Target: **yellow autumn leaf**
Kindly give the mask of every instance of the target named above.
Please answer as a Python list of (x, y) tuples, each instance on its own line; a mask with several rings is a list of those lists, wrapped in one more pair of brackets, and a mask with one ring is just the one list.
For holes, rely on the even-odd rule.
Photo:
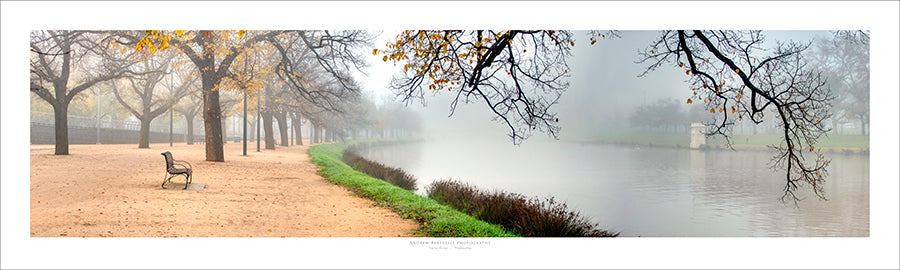
[(182, 37), (182, 35), (183, 35), (185, 31), (183, 30), (175, 30), (174, 32), (176, 33), (178, 37)]
[(244, 36), (246, 32), (246, 30), (241, 30), (237, 32), (239, 33), (238, 34), (239, 38), (241, 38), (241, 40)]
[(689, 97), (687, 100), (687, 104), (692, 104), (692, 101)]
[(375, 48), (372, 53), (374, 54), (372, 55), (377, 55), (378, 51), (378, 50), (379, 49)]

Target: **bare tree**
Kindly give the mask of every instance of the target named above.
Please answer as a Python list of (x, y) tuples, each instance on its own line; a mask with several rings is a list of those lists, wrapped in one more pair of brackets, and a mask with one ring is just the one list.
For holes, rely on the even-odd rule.
[(98, 83), (118, 78), (129, 72), (127, 68), (132, 64), (131, 58), (134, 54), (115, 55), (110, 53), (105, 46), (110, 42), (99, 33), (92, 33), (85, 31), (60, 31), (48, 30), (44, 31), (32, 31), (31, 36), (30, 90), (53, 107), (54, 112), (55, 138), (55, 155), (68, 155), (68, 138), (67, 117), (69, 104), (77, 95)]
[(188, 84), (182, 84), (182, 87), (186, 87), (189, 88), (183, 98), (175, 105), (173, 109), (185, 118), (186, 126), (186, 143), (191, 146), (194, 142), (194, 119), (200, 111), (202, 107), (199, 88), (196, 84), (197, 82), (197, 76), (192, 72), (180, 71), (175, 71), (175, 73), (182, 81), (187, 80)]
[[(802, 183), (809, 184), (819, 198), (825, 199), (822, 183), (827, 175), (827, 166), (830, 161), (814, 148), (817, 141), (828, 129), (823, 121), (831, 116), (830, 109), (833, 97), (826, 87), (825, 78), (819, 73), (808, 68), (802, 54), (811, 44), (785, 43), (779, 42), (769, 51), (762, 48), (765, 38), (761, 31), (679, 31), (663, 31), (657, 39), (641, 53), (642, 57), (641, 63), (648, 64), (644, 74), (670, 64), (685, 71), (692, 88), (693, 97), (687, 103), (702, 102), (716, 118), (708, 124), (707, 136), (722, 135), (730, 143), (730, 129), (736, 121), (749, 120), (756, 124), (762, 123), (764, 115), (774, 112), (783, 135), (783, 143), (771, 146), (778, 151), (773, 158), (775, 167), (785, 168), (785, 185), (783, 199), (800, 200), (794, 193)], [(811, 163), (807, 163), (806, 148), (815, 156)]]
[[(455, 94), (450, 110), (451, 117), (459, 103), (482, 102), (492, 111), (495, 120), (509, 126), (509, 136), (514, 144), (519, 144), (536, 130), (557, 138), (559, 130), (558, 119), (550, 109), (568, 87), (569, 68), (567, 60), (575, 44), (573, 34), (568, 31), (540, 30), (531, 31), (517, 30), (500, 31), (486, 30), (463, 31), (453, 30), (436, 31), (416, 30), (405, 30), (382, 52), (383, 60), (403, 64), (404, 72), (401, 77), (395, 77), (391, 84), (400, 98), (408, 104), (412, 100), (424, 100), (425, 87), (434, 92), (445, 91)], [(615, 31), (596, 34), (603, 37), (615, 35)], [(377, 49), (372, 53), (380, 53)]]
[[(112, 84), (116, 100), (141, 122), (139, 141), (139, 148), (149, 148), (150, 136), (150, 125), (152, 120), (166, 112), (186, 94), (192, 81), (188, 78), (176, 87), (168, 71), (170, 62), (175, 55), (169, 54), (155, 54), (145, 61), (133, 66), (134, 72), (147, 73), (142, 76), (130, 76), (126, 78), (130, 85), (130, 93), (126, 97), (136, 96), (139, 104), (131, 104), (127, 100), (134, 100), (130, 98), (123, 98), (126, 94), (121, 93), (116, 83)], [(165, 93), (157, 92), (157, 85), (168, 78), (169, 91)]]
[[(280, 77), (302, 96), (310, 100), (311, 104), (325, 108), (333, 107), (333, 98), (339, 98), (347, 94), (358, 93), (358, 89), (350, 88), (347, 80), (350, 68), (360, 69), (364, 62), (360, 54), (356, 50), (361, 46), (369, 44), (371, 37), (364, 31), (207, 31), (176, 31), (168, 32), (148, 30), (145, 36), (132, 43), (138, 51), (147, 48), (152, 52), (157, 48), (164, 49), (172, 44), (185, 54), (199, 69), (201, 79), (204, 104), (204, 118), (206, 129), (206, 155), (208, 161), (224, 161), (221, 119), (222, 113), (220, 105), (218, 88), (223, 79), (239, 77), (246, 74), (235, 74), (231, 67), (239, 56), (260, 43), (275, 47), (282, 59), (279, 63)], [(296, 60), (295, 51), (307, 50), (312, 58), (327, 75), (332, 76), (341, 87), (333, 88), (338, 93), (326, 93), (316, 90), (312, 90), (304, 86), (303, 74), (294, 72), (293, 64)]]
[(861, 135), (866, 136), (866, 127), (869, 122), (869, 100), (870, 96), (869, 81), (869, 37), (867, 31), (837, 31), (832, 39), (820, 39), (815, 42), (811, 56), (810, 61), (826, 75), (828, 85), (835, 95), (835, 119), (842, 119), (859, 121)]
[(344, 99), (353, 98), (359, 95), (360, 91), (350, 72), (354, 70), (361, 70), (365, 65), (365, 60), (358, 48), (371, 46), (371, 36), (363, 31), (294, 31), (286, 35), (270, 39), (271, 44), (277, 49), (280, 55), (280, 59), (275, 69), (276, 75), (283, 80), (286, 86), (295, 92), (294, 98), (302, 101), (314, 110), (321, 111), (341, 112), (341, 104)]

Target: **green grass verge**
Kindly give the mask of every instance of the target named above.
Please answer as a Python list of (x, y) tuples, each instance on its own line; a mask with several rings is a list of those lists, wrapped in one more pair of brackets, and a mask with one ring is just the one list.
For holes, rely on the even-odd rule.
[(421, 224), (419, 234), (430, 237), (513, 237), (518, 236), (505, 230), (498, 225), (488, 223), (477, 219), (447, 206), (442, 205), (432, 199), (423, 197), (384, 181), (354, 170), (349, 166), (341, 161), (342, 152), (355, 142), (345, 143), (324, 144), (313, 146), (308, 151), (313, 163), (323, 168), (318, 172), (329, 182), (348, 188), (359, 196), (374, 201), (377, 205), (389, 208), (398, 213), (401, 217), (415, 220)]

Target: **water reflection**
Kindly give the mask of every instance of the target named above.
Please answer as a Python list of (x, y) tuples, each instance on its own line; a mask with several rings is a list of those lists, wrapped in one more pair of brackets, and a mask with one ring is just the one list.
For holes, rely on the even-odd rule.
[(769, 168), (771, 153), (765, 152), (704, 151), (660, 148), (645, 148), (553, 142), (530, 142), (519, 147), (503, 143), (456, 141), (445, 140), (374, 148), (362, 155), (390, 166), (403, 168), (419, 178), (420, 194), (424, 194), (424, 187), (435, 180), (453, 178), (474, 184), (483, 189), (500, 189), (532, 196), (553, 196), (568, 203), (570, 207), (581, 211), (606, 228), (621, 232), (623, 236), (869, 236), (869, 160), (867, 156), (831, 154), (830, 176), (825, 184), (827, 201), (818, 200), (806, 187), (797, 194), (805, 199), (795, 207), (793, 203), (783, 203), (779, 200), (784, 183), (784, 175)]

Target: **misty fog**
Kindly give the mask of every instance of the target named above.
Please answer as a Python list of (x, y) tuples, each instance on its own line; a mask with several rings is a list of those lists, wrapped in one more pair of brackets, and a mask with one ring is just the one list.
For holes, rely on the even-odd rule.
[[(150, 143), (205, 143), (207, 161), (224, 162), (223, 144), (247, 142), (259, 152), (297, 145), (400, 138), (403, 144), (364, 150), (363, 156), (404, 170), (419, 178), (418, 194), (425, 197), (434, 181), (453, 179), (489, 190), (501, 190), (538, 198), (556, 198), (591, 221), (628, 236), (867, 236), (868, 202), (852, 199), (868, 196), (868, 32), (801, 31), (709, 32), (726, 46), (732, 40), (754, 44), (735, 57), (754, 72), (770, 72), (780, 80), (800, 82), (785, 88), (778, 80), (753, 79), (768, 89), (751, 93), (773, 101), (808, 95), (811, 105), (794, 106), (790, 131), (803, 136), (786, 137), (775, 107), (789, 108), (781, 103), (758, 110), (744, 94), (740, 69), (719, 67), (701, 52), (689, 56), (707, 58), (692, 69), (685, 67), (681, 51), (658, 52), (660, 44), (675, 40), (675, 31), (505, 31), (481, 39), (481, 32), (447, 31), (456, 37), (508, 43), (511, 57), (498, 63), (473, 64), (488, 47), (450, 56), (458, 62), (420, 63), (424, 49), (401, 47), (405, 44), (423, 44), (443, 38), (435, 32), (382, 30), (306, 31), (191, 31), (194, 38), (178, 42), (221, 41), (219, 51), (232, 56), (231, 74), (210, 72), (203, 61), (189, 53), (198, 46), (166, 51), (168, 35), (179, 36), (184, 32), (100, 31), (33, 31), (32, 43), (43, 50), (32, 56), (32, 144), (56, 144), (56, 155), (68, 155), (68, 144), (138, 144), (138, 148), (151, 148)], [(50, 91), (51, 79), (61, 46), (92, 46), (97, 54), (83, 53), (72, 70), (67, 97)], [(457, 77), (448, 74), (459, 63), (475, 75), (481, 67), (493, 70), (476, 85), (492, 91), (460, 92)], [(787, 173), (789, 178), (799, 173), (813, 188), (799, 188), (784, 176), (784, 161), (778, 163), (777, 155), (784, 155), (791, 166), (804, 166), (807, 157), (813, 164)], [(853, 223), (850, 229), (832, 226), (789, 229), (778, 216), (792, 216), (787, 222), (814, 224), (819, 220)], [(513, 47), (532, 65), (510, 67), (509, 77), (494, 77), (506, 64), (514, 63)], [(343, 41), (341, 54), (310, 42), (322, 42), (323, 36)], [(114, 77), (98, 79), (92, 71), (97, 65), (118, 71)], [(540, 83), (508, 88), (514, 78), (520, 73)], [(85, 39), (54, 46), (53, 36), (71, 36)], [(445, 37), (444, 45), (463, 51), (467, 43)], [(836, 213), (824, 203), (826, 190), (831, 203), (856, 214)], [(518, 34), (545, 37), (556, 42), (516, 39)], [(757, 59), (774, 55), (771, 66), (754, 67)], [(261, 42), (238, 54), (241, 42)], [(810, 210), (800, 213), (791, 211), (790, 201)], [(673, 226), (654, 226), (661, 215)], [(71, 139), (59, 126), (73, 130)], [(200, 77), (221, 80), (213, 85)], [(843, 181), (822, 182), (829, 176)], [(429, 53), (448, 53), (447, 47)], [(720, 83), (703, 71), (722, 78)], [(723, 53), (737, 55), (740, 48)]]
[[(621, 37), (601, 40), (594, 45), (583, 42), (576, 43), (570, 62), (572, 74), (568, 80), (571, 84), (551, 110), (557, 112), (561, 129), (559, 140), (589, 140), (597, 133), (634, 129), (634, 125), (627, 121), (638, 105), (651, 104), (661, 101), (674, 101), (681, 112), (687, 114), (692, 107), (702, 107), (702, 103), (690, 105), (683, 101), (692, 93), (683, 72), (672, 68), (663, 68), (639, 78), (646, 66), (635, 62), (639, 59), (638, 51), (644, 48), (658, 35), (658, 31), (621, 31)], [(408, 107), (419, 114), (423, 120), (423, 137), (439, 139), (484, 140), (500, 143), (504, 140), (511, 145), (507, 134), (508, 128), (501, 123), (492, 120), (492, 115), (484, 103), (477, 101), (459, 106), (450, 118), (450, 103), (455, 96), (453, 92), (426, 93), (424, 104), (419, 100), (411, 102)], [(390, 76), (399, 72), (398, 67), (374, 57), (369, 57), (371, 77), (364, 79), (365, 89), (377, 95), (385, 102), (396, 101), (393, 91), (387, 88)], [(816, 38), (829, 38), (834, 35), (828, 31), (763, 31), (767, 38), (765, 46), (771, 46), (777, 41), (785, 42), (789, 41), (808, 42)], [(536, 132), (529, 140), (553, 140), (550, 136)], [(587, 31), (575, 31), (576, 38), (586, 39)], [(385, 40), (383, 36), (393, 36), (392, 32), (384, 31), (379, 40)]]

